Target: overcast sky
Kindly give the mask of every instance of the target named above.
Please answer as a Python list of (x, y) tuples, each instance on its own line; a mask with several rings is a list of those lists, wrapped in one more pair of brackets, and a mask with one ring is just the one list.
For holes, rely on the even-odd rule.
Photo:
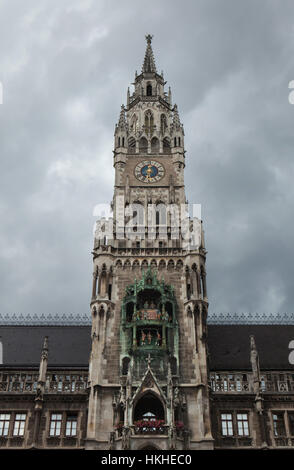
[(140, 72), (145, 52), (145, 33), (154, 34), (153, 47), (158, 71), (163, 70), (178, 107), (185, 130), (186, 156), (186, 189), (189, 202), (201, 203), (206, 235), (208, 292), (211, 312), (294, 312), (294, 226), (293, 213), (294, 191), (294, 105), (289, 104), (289, 82), (294, 79), (294, 1), (232, 0), (154, 0), (144, 1), (84, 0), (0, 0), (0, 80), (3, 85), (3, 103), (0, 107), (0, 313), (86, 313), (89, 309), (92, 279), (93, 209), (96, 204), (111, 201), (114, 179), (112, 155), (114, 125), (118, 118), (121, 104), (126, 102), (127, 87), (133, 82), (135, 70)]

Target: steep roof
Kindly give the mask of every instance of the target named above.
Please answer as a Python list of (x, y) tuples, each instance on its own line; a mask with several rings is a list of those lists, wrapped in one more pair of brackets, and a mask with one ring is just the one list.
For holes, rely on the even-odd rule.
[[(224, 325), (208, 324), (208, 343), (210, 370), (237, 370), (250, 369), (249, 353), (250, 349), (250, 335), (254, 335), (259, 355), (261, 369), (283, 370), (294, 370), (294, 365), (289, 364), (289, 344), (294, 338), (294, 325)], [(0, 339), (3, 349), (3, 366), (31, 366), (39, 364), (41, 351), (44, 337), (48, 335), (49, 345), (49, 366), (87, 367), (89, 358), (91, 343), (91, 325), (66, 325), (58, 326), (54, 325), (32, 326), (0, 325)]]

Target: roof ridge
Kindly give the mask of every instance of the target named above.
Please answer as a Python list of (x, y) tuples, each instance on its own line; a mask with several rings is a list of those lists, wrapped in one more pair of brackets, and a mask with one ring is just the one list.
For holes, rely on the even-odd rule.
[[(42, 313), (38, 314), (8, 313), (4, 314), (0, 313), (0, 326), (87, 326), (91, 325), (91, 317), (90, 313), (75, 314), (71, 313), (53, 314), (46, 314)], [(228, 312), (226, 313), (214, 313), (208, 314), (207, 323), (214, 325), (294, 325), (294, 313), (262, 313), (244, 312), (240, 313), (236, 312), (232, 313)]]
[(86, 326), (91, 325), (91, 315), (83, 313), (84, 314), (74, 314), (70, 313), (56, 314), (43, 314), (45, 313), (35, 314), (11, 313), (1, 314), (0, 312), (0, 325), (2, 326), (6, 325), (17, 326), (44, 326), (48, 325), (65, 326)]

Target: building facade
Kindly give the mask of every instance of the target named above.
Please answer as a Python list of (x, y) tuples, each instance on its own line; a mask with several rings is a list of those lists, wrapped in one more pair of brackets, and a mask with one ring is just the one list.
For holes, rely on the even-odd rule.
[[(185, 158), (184, 132), (176, 105), (172, 103), (171, 90), (165, 91), (164, 75), (157, 72), (151, 44), (153, 38), (148, 34), (142, 73), (135, 75), (133, 94), (128, 90), (126, 107), (122, 106), (114, 137), (114, 159), (115, 179), (111, 218), (100, 218), (97, 223), (93, 252), (93, 274), (91, 308), (91, 327), (86, 317), (79, 326), (77, 319), (61, 318), (27, 319), (21, 326), (20, 317), (3, 319), (0, 328), (3, 362), (0, 369), (0, 447), (5, 448), (76, 448), (104, 450), (189, 449), (291, 447), (294, 442), (294, 377), (288, 352), (294, 326), (288, 325), (259, 325), (209, 324), (205, 261), (206, 257), (202, 220), (188, 215), (184, 179)], [(279, 328), (281, 344), (275, 346), (276, 354), (271, 358), (269, 340), (276, 340)]]

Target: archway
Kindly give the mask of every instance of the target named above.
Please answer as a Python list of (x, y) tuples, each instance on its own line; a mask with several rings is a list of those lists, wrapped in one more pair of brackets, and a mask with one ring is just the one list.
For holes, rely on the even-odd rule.
[(142, 420), (148, 422), (158, 420), (165, 420), (165, 411), (162, 402), (155, 394), (151, 392), (147, 392), (139, 399), (134, 408), (134, 414), (133, 418), (134, 422)]

